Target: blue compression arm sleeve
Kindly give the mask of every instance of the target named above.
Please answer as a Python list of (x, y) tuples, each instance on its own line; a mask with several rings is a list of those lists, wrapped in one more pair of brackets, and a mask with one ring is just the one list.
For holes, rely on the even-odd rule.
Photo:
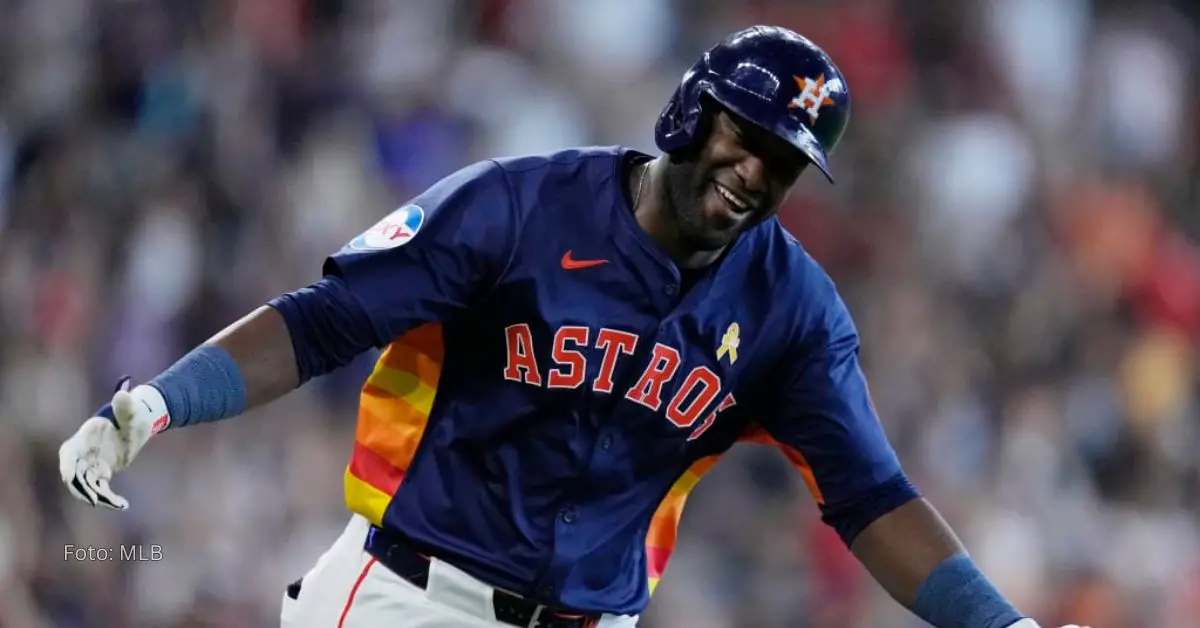
[[(191, 351), (165, 371), (146, 383), (159, 391), (165, 402), (170, 419), (169, 428), (186, 426), (191, 424), (211, 422), (238, 415), (246, 408), (246, 391), (243, 377), (234, 359), (222, 348), (216, 345), (204, 344)], [(111, 404), (106, 404), (95, 414), (115, 421)]]
[(172, 427), (180, 427), (195, 423), (211, 422), (234, 416), (244, 411), (246, 406), (246, 391), (243, 377), (235, 361), (225, 349), (215, 345), (206, 344), (194, 349), (161, 374), (146, 383), (157, 388), (164, 398)]
[(913, 610), (916, 615), (938, 628), (1006, 628), (1024, 618), (980, 571), (968, 555), (960, 553), (945, 560), (932, 572), (921, 586)]

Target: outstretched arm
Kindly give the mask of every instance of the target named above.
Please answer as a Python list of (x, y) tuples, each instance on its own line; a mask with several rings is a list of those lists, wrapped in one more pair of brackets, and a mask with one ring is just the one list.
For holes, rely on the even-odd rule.
[[(378, 336), (367, 312), (341, 277), (330, 275), (307, 287), (281, 295), (232, 324), (186, 355), (165, 371), (130, 393), (149, 407), (162, 406), (166, 419), (155, 425), (155, 433), (163, 429), (221, 420), (274, 401), (310, 379), (332, 371), (374, 346), (385, 344), (386, 340)], [(115, 419), (111, 403), (97, 413), (110, 419)]]
[(222, 420), (277, 399), (311, 378), (333, 371), (372, 347), (382, 347), (407, 330), (427, 322), (442, 320), (467, 308), (471, 302), (494, 285), (515, 254), (520, 223), (505, 174), (495, 162), (480, 162), (450, 175), (373, 226), (325, 261), (324, 277), (312, 285), (278, 297), (215, 335), (151, 380), (130, 390), (124, 380), (112, 399), (59, 448), (60, 474), (74, 495), (91, 504), (123, 509), (129, 505), (107, 485), (112, 475), (129, 464), (151, 435), (168, 428)]
[[(1039, 628), (1037, 622), (1029, 618), (1023, 618), (976, 566), (949, 526), (924, 498), (916, 498), (871, 522), (851, 544), (852, 552), (892, 597), (932, 625), (944, 628), (998, 627), (1019, 628)], [(1072, 624), (1061, 628), (1081, 628)]]
[(790, 367), (772, 389), (782, 395), (772, 400), (777, 412), (763, 417), (763, 427), (802, 469), (827, 524), (831, 525), (869, 572), (894, 599), (937, 628), (1024, 628), (1036, 626), (1004, 598), (976, 566), (946, 522), (907, 479), (875, 411), (858, 361), (859, 339), (844, 304), (827, 284), (823, 307), (813, 307), (793, 350), (783, 363)]
[(480, 162), (450, 175), (358, 236), (325, 262), (323, 279), (310, 286), (278, 297), (217, 334), (160, 375), (130, 392), (150, 398), (147, 405), (154, 406), (160, 393), (168, 417), (164, 428), (221, 420), (277, 399), (310, 379), (331, 372), (372, 347), (381, 347), (412, 327), (452, 315), (493, 284), (515, 251), (517, 225), (509, 200), (510, 194), (504, 173), (492, 162)]
[(851, 550), (873, 576), (893, 598), (933, 625), (951, 628), (972, 627), (1037, 626), (1030, 620), (1025, 620), (976, 566), (947, 523), (926, 500), (918, 498), (880, 517), (868, 525), (851, 545)]
[(152, 435), (173, 425), (178, 426), (221, 420), (274, 400), (306, 380), (344, 364), (377, 341), (365, 311), (338, 277), (328, 276), (311, 286), (281, 296), (231, 325), (189, 353), (153, 380), (129, 390), (127, 380), (122, 381), (110, 404), (105, 405), (59, 448), (60, 476), (73, 495), (87, 503), (123, 510), (129, 503), (108, 486), (112, 474), (128, 465)]

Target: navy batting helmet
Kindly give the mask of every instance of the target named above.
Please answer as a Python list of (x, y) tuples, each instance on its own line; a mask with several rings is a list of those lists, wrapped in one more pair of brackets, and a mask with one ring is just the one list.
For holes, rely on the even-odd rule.
[(660, 115), (656, 127), (656, 142), (661, 151), (670, 152), (691, 145), (697, 138), (703, 113), (703, 97), (708, 96), (741, 117), (771, 132), (797, 148), (832, 181), (828, 166), (828, 158), (841, 138), (849, 122), (850, 98), (847, 82), (828, 54), (806, 38), (782, 27), (756, 26), (735, 33), (709, 49), (686, 73), (671, 99)]

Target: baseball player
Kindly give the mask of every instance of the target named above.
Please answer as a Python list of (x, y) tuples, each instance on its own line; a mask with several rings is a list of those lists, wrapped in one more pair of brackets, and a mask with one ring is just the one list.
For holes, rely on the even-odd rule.
[(733, 443), (751, 440), (781, 449), (805, 480), (828, 522), (890, 595), (939, 628), (1035, 627), (982, 575), (948, 526), (906, 478), (874, 411), (858, 360), (858, 333), (832, 281), (774, 216), (795, 181), (810, 165), (830, 177), (828, 158), (848, 125), (850, 98), (846, 80), (825, 52), (795, 32), (757, 26), (729, 36), (690, 68), (656, 124), (657, 158), (623, 147), (593, 147), (476, 163), (450, 175), (380, 221), (326, 260), (320, 281), (275, 299), (233, 324), (152, 380), (132, 388), (123, 380), (113, 399), (60, 447), (61, 476), (74, 496), (94, 506), (129, 507), (109, 484), (155, 433), (231, 417), (275, 399), (376, 346), (385, 349), (361, 393), (356, 441), (344, 478), (346, 503), (353, 516), (342, 536), (283, 597), (282, 626), (303, 628), (446, 627), (614, 628), (634, 626), (666, 566), (687, 494)]

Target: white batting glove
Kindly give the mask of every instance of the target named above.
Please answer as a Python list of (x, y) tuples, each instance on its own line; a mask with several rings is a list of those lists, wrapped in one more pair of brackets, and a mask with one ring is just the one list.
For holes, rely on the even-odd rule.
[[(1041, 628), (1039, 624), (1035, 621), (1033, 619), (1025, 618), (1008, 627), (1011, 628)], [(1060, 628), (1088, 628), (1075, 625), (1069, 625), (1063, 626)]]
[(130, 505), (126, 499), (111, 490), (110, 481), (113, 475), (129, 464), (152, 435), (166, 428), (170, 421), (163, 396), (153, 386), (141, 385), (129, 391), (129, 378), (122, 378), (111, 402), (115, 422), (103, 416), (94, 416), (85, 421), (76, 433), (63, 443), (59, 451), (60, 472), (62, 480), (72, 495), (94, 507), (99, 505), (116, 510), (125, 510)]

